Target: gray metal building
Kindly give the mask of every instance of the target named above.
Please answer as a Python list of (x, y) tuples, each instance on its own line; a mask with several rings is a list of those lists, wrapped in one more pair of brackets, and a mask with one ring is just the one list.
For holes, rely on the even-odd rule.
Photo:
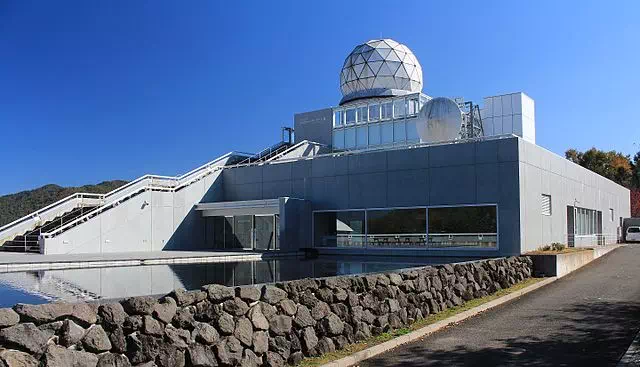
[[(343, 96), (338, 106), (294, 115), (295, 141), (287, 140), (255, 155), (230, 153), (179, 177), (145, 176), (106, 195), (75, 195), (0, 228), (0, 244), (3, 248), (33, 250), (48, 254), (176, 250), (223, 250), (294, 251), (310, 247), (326, 253), (425, 256), (499, 256), (520, 254), (556, 242), (577, 246), (595, 246), (619, 241), (623, 218), (630, 216), (630, 191), (535, 144), (535, 101), (522, 92), (485, 97), (483, 107), (463, 99), (432, 98), (422, 92), (422, 71), (418, 60), (405, 45), (387, 39), (369, 41), (357, 46), (346, 58), (339, 77)], [(61, 217), (59, 226), (48, 225)]]
[[(629, 190), (517, 136), (500, 136), (456, 143), (396, 148), (388, 150), (334, 153), (284, 162), (224, 169), (222, 176), (224, 201), (238, 204), (243, 201), (265, 201), (284, 197), (300, 199), (305, 203), (294, 210), (297, 238), (285, 248), (301, 246), (352, 252), (364, 249), (381, 254), (407, 254), (487, 256), (520, 254), (554, 242), (587, 246), (617, 242), (621, 218), (629, 215)], [(411, 228), (405, 233), (368, 233), (372, 216), (391, 210), (406, 211), (408, 217), (421, 215), (422, 234)], [(495, 208), (494, 229), (455, 228), (457, 222), (452, 223), (453, 231), (445, 231), (449, 227), (438, 228), (438, 234), (429, 230), (429, 225), (437, 226), (431, 215), (459, 215), (470, 220), (478, 215), (471, 208)], [(339, 221), (351, 228), (329, 235), (343, 238), (343, 242), (322, 242), (317, 227), (325, 213), (336, 213)], [(394, 238), (384, 241), (376, 241), (381, 236)], [(339, 213), (353, 214), (341, 219)]]

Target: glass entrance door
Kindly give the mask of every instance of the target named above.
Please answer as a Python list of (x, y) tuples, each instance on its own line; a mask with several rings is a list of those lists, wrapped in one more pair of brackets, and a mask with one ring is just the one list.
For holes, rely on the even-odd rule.
[(252, 250), (253, 230), (253, 216), (249, 215), (234, 216), (234, 232), (236, 240), (236, 248), (240, 248), (248, 250)]
[(274, 222), (274, 216), (270, 215), (260, 216), (256, 215), (254, 218), (255, 230), (255, 239), (254, 248), (258, 250), (271, 250), (275, 249)]
[(211, 230), (213, 237), (211, 247), (217, 249), (238, 250), (275, 250), (279, 249), (278, 240), (278, 215), (240, 215), (236, 216), (218, 216), (212, 217), (212, 221), (213, 229)]

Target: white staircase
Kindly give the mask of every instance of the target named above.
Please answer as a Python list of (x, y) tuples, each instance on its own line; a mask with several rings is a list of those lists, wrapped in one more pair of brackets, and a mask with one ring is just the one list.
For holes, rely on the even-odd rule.
[[(248, 154), (231, 152), (224, 155), (183, 175), (174, 177), (153, 175), (145, 175), (129, 183), (106, 194), (97, 194), (77, 193), (21, 218), (0, 228), (0, 251), (7, 244), (6, 250), (10, 247), (17, 248), (14, 239), (25, 239), (25, 251), (37, 249), (41, 253), (57, 253), (86, 252), (78, 248), (78, 244), (88, 243), (74, 237), (75, 246), (68, 240), (62, 240), (54, 247), (53, 251), (47, 251), (48, 242), (55, 244), (55, 240), (71, 232), (79, 232), (86, 222), (94, 222), (109, 212), (128, 202), (132, 202), (143, 193), (160, 192), (174, 195), (214, 175), (218, 176), (223, 167), (228, 164), (233, 164), (247, 158)], [(92, 208), (86, 214), (78, 215), (67, 221), (61, 221), (59, 226), (49, 226), (45, 232), (38, 231), (46, 223), (50, 223), (74, 211), (83, 206)], [(181, 208), (192, 207), (203, 197), (194, 191), (186, 201), (182, 201)], [(128, 218), (126, 212), (120, 210), (114, 217)], [(133, 242), (130, 251), (145, 251), (145, 249), (137, 249)], [(33, 245), (33, 236), (37, 236), (38, 246)], [(141, 207), (147, 206), (149, 200), (145, 199)], [(209, 186), (216, 180), (209, 180)], [(27, 238), (30, 242), (28, 247), (26, 243)], [(195, 190), (201, 192), (206, 189)], [(178, 214), (175, 219), (180, 219)]]

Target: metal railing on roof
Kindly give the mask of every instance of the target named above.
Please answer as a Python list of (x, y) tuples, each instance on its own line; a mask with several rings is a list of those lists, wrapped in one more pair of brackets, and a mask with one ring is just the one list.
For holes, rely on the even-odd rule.
[(360, 149), (346, 150), (309, 156), (286, 158), (282, 158), (274, 160), (246, 163), (240, 163), (232, 165), (227, 165), (223, 168), (238, 168), (243, 167), (256, 166), (305, 160), (327, 157), (335, 157), (353, 155), (383, 151), (389, 151), (413, 149), (436, 146), (461, 144), (485, 141), (500, 140), (518, 137), (516, 134), (504, 134), (500, 135), (479, 137), (440, 142), (407, 144), (397, 143)]
[(273, 156), (282, 152), (289, 149), (291, 145), (286, 142), (282, 141), (266, 148), (252, 156), (251, 156), (244, 160), (238, 164), (247, 164), (259, 162), (262, 162)]

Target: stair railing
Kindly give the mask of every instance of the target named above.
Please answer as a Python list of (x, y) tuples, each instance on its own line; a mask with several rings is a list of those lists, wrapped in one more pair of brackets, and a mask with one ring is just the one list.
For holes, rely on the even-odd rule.
[(70, 228), (99, 214), (107, 209), (117, 206), (121, 202), (140, 193), (148, 190), (163, 191), (174, 191), (187, 186), (195, 182), (217, 170), (222, 169), (224, 161), (228, 158), (237, 153), (233, 152), (224, 155), (183, 175), (175, 177), (150, 175), (146, 175), (106, 195), (99, 207), (81, 216), (50, 232), (39, 235), (44, 238), (52, 238)]
[[(128, 183), (105, 194), (79, 193), (73, 194), (1, 227), (0, 228), (0, 246), (6, 241), (11, 239), (36, 227), (39, 223), (43, 223), (56, 217), (78, 206), (78, 204), (99, 205), (98, 209), (115, 201), (120, 201), (120, 197), (129, 197), (131, 193), (137, 193), (148, 188), (158, 189), (175, 187), (195, 176), (203, 173), (210, 174), (221, 161), (234, 155), (249, 156), (244, 153), (230, 152), (180, 176), (174, 177), (148, 174)], [(67, 228), (71, 225), (78, 222), (80, 218), (85, 218), (94, 211), (82, 216), (75, 220), (62, 226), (63, 228)]]
[(258, 153), (255, 154), (240, 162), (239, 165), (249, 164), (259, 162), (263, 160), (265, 156), (266, 157), (276, 154), (281, 151), (289, 148), (290, 144), (284, 141), (281, 141), (264, 149)]
[(75, 193), (14, 221), (5, 225), (0, 228), (0, 245), (18, 235), (36, 227), (39, 223), (43, 223), (54, 218), (60, 214), (70, 210), (76, 207), (80, 204), (94, 205), (99, 203), (102, 199), (103, 195), (90, 193)]

